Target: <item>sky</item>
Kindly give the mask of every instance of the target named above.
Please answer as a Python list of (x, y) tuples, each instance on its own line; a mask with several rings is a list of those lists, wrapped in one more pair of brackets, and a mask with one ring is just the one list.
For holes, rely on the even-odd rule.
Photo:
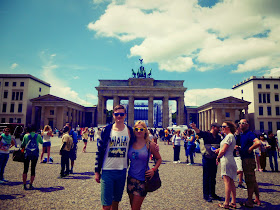
[[(97, 105), (98, 101), (96, 88), (99, 84), (99, 80), (125, 80), (132, 77), (131, 69), (137, 70), (140, 66), (139, 59), (143, 59), (143, 65), (148, 72), (152, 68), (152, 77), (156, 80), (184, 80), (184, 86), (188, 89), (185, 93), (185, 106), (199, 106), (214, 100), (231, 96), (233, 86), (252, 76), (267, 76), (280, 77), (280, 0), (274, 0), (152, 0), (35, 0), (0, 0), (0, 74), (30, 74), (51, 84), (50, 94), (87, 106)], [(110, 100), (108, 107), (113, 106)]]

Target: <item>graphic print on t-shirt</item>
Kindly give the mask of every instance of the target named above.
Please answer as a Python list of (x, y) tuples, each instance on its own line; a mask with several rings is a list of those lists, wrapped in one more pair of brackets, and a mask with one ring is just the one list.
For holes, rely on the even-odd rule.
[(109, 146), (108, 157), (122, 158), (126, 157), (127, 147), (127, 136), (120, 136), (122, 137), (113, 136), (110, 140)]

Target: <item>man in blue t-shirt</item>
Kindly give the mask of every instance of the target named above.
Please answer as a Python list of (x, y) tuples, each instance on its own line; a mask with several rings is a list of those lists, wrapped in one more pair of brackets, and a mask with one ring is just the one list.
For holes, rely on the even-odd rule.
[[(247, 187), (248, 198), (246, 202), (240, 204), (247, 207), (252, 208), (254, 203), (258, 204), (256, 205), (261, 205), (261, 203), (259, 197), (259, 190), (256, 178), (254, 169), (256, 168), (256, 164), (253, 150), (257, 148), (261, 145), (261, 143), (258, 138), (256, 138), (255, 134), (249, 130), (249, 124), (246, 119), (241, 119), (239, 123), (239, 125), (242, 131), (242, 133), (240, 137), (240, 145), (241, 143), (240, 155), (242, 160), (242, 164), (243, 170), (245, 176), (245, 180)], [(255, 193), (256, 197), (256, 198), (253, 202), (253, 193)]]

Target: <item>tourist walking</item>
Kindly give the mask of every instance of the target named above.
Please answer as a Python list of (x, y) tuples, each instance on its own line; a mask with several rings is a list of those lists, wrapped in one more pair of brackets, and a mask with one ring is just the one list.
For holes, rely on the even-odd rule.
[(48, 125), (46, 125), (43, 130), (42, 132), (43, 142), (42, 150), (41, 155), (41, 163), (43, 163), (43, 157), (46, 150), (47, 152), (47, 163), (53, 163), (51, 162), (50, 161), (50, 155), (51, 141), (51, 137), (53, 137), (53, 135), (51, 127)]
[(118, 209), (119, 202), (121, 201), (125, 184), (128, 161), (127, 155), (128, 149), (134, 142), (134, 136), (132, 128), (124, 124), (124, 121), (126, 117), (126, 111), (125, 107), (121, 105), (117, 105), (113, 110), (113, 117), (116, 123), (108, 125), (104, 128), (101, 134), (101, 139), (98, 143), (98, 150), (96, 154), (95, 173), (95, 179), (97, 183), (101, 183), (101, 201), (103, 209)]
[(27, 190), (26, 181), (27, 183), (27, 175), (29, 167), (30, 161), (31, 163), (31, 174), (29, 186), (29, 189), (34, 189), (33, 184), (33, 183), (35, 179), (35, 175), (36, 167), (39, 155), (39, 143), (43, 145), (43, 141), (40, 134), (35, 133), (37, 128), (33, 125), (31, 125), (27, 127), (27, 134), (25, 134), (21, 147), (24, 148), (25, 155), (23, 176), (23, 186), (24, 190)]
[(13, 141), (10, 134), (10, 130), (7, 126), (6, 128), (4, 128), (3, 132), (0, 136), (0, 183), (7, 182), (9, 181), (5, 179), (4, 178), (4, 174), (5, 168), (9, 158), (9, 148), (16, 144), (15, 143), (14, 139)]
[(77, 145), (78, 141), (78, 137), (76, 132), (72, 129), (72, 127), (70, 123), (66, 123), (66, 125), (69, 129), (69, 134), (71, 138), (72, 136), (73, 141), (73, 145), (70, 151), (69, 156), (71, 163), (71, 169), (69, 171), (70, 174), (73, 174), (73, 169), (75, 161), (77, 158), (77, 151), (78, 147)]
[(84, 131), (82, 133), (82, 139), (84, 143), (84, 146), (82, 152), (86, 152), (87, 142), (88, 142), (89, 132), (88, 127), (85, 127)]
[(261, 134), (259, 138), (260, 138), (261, 144), (260, 148), (261, 148), (260, 164), (261, 168), (260, 171), (266, 171), (266, 164), (267, 150), (271, 147), (268, 143), (264, 136), (264, 134)]
[[(194, 156), (196, 144), (195, 143), (195, 137), (194, 132), (190, 129), (188, 129), (187, 132), (187, 138), (186, 136), (187, 146), (186, 152), (187, 160), (187, 165), (193, 165), (194, 163)], [(189, 161), (189, 156), (190, 158), (190, 164)]]
[[(245, 180), (247, 187), (248, 198), (246, 202), (241, 203), (241, 205), (247, 207), (252, 208), (254, 204), (255, 203), (260, 206), (261, 202), (259, 196), (259, 190), (256, 178), (254, 169), (256, 168), (256, 164), (254, 155), (253, 150), (261, 145), (260, 141), (256, 138), (254, 133), (249, 130), (249, 124), (246, 119), (241, 119), (239, 124), (242, 131), (241, 135), (236, 137), (240, 138), (240, 142), (241, 146), (240, 153), (242, 161), (243, 171), (245, 176)], [(253, 193), (255, 193), (256, 198), (254, 201), (253, 198)]]
[(208, 202), (212, 202), (212, 200), (221, 200), (221, 198), (220, 197), (216, 195), (215, 191), (216, 181), (217, 167), (216, 162), (217, 154), (211, 150), (211, 147), (219, 148), (219, 146), (221, 141), (221, 137), (222, 136), (218, 135), (220, 129), (220, 125), (217, 123), (212, 123), (210, 132), (204, 131), (199, 130), (194, 123), (190, 123), (191, 127), (195, 130), (196, 134), (201, 138), (203, 138), (205, 150), (202, 155), (203, 175), (203, 199), (207, 201)]
[[(278, 166), (277, 155), (277, 151), (279, 151), (278, 144), (276, 139), (273, 133), (271, 132), (273, 131), (269, 131), (268, 134), (268, 140), (267, 138), (268, 143), (271, 147), (268, 150), (269, 159), (270, 167), (273, 173), (274, 172), (278, 172)], [(274, 160), (274, 165), (273, 163)]]
[[(136, 140), (129, 148), (128, 157), (130, 161), (130, 167), (128, 172), (127, 183), (127, 192), (129, 196), (131, 208), (133, 210), (140, 210), (142, 204), (148, 192), (145, 189), (145, 179), (150, 179), (153, 177), (154, 173), (159, 167), (162, 161), (161, 157), (159, 153), (156, 149), (156, 143), (150, 140), (148, 133), (147, 125), (142, 121), (136, 121), (134, 128), (134, 133)], [(149, 160), (149, 154), (151, 153), (155, 159), (156, 165), (152, 168), (147, 168)]]
[[(234, 182), (235, 178), (236, 180), (237, 172), (237, 167), (234, 159), (233, 152), (236, 144), (236, 140), (233, 134), (234, 134), (236, 129), (234, 123), (229, 121), (225, 121), (222, 125), (222, 130), (224, 134), (226, 134), (225, 138), (221, 141), (220, 146), (220, 147), (217, 151), (218, 155), (216, 160), (217, 166), (220, 162), (221, 164), (221, 175), (224, 181), (225, 189), (225, 199), (224, 203), (219, 203), (219, 207), (223, 208), (228, 209), (229, 207), (236, 208), (236, 190)], [(230, 204), (230, 201), (230, 195), (232, 195), (232, 200)]]
[(173, 163), (180, 163), (180, 146), (181, 140), (183, 140), (180, 134), (180, 130), (177, 130), (172, 138), (172, 143), (174, 151), (174, 158)]
[(61, 167), (60, 178), (62, 178), (69, 175), (69, 161), (70, 151), (73, 146), (73, 140), (71, 136), (69, 135), (69, 131), (70, 131), (68, 126), (64, 126), (63, 131), (62, 142), (60, 150), (61, 160)]

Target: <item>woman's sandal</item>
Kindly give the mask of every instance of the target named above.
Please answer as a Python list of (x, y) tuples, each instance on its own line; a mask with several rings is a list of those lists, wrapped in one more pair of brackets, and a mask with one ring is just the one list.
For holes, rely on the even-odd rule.
[(258, 202), (254, 200), (253, 199), (253, 203), (257, 205), (257, 206), (261, 206), (261, 202), (260, 201)]
[(219, 203), (218, 205), (220, 208), (229, 209), (230, 206), (228, 205), (223, 204), (225, 203)]
[(230, 202), (229, 207), (236, 209), (236, 203), (231, 203)]

